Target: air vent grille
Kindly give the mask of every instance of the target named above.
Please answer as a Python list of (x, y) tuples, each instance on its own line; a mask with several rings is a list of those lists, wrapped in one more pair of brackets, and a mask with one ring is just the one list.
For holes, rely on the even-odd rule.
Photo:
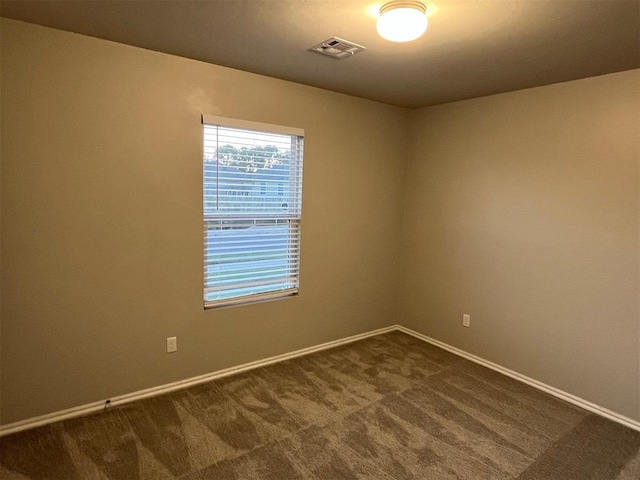
[(365, 47), (336, 37), (333, 37), (310, 48), (310, 50), (333, 58), (340, 59), (351, 57), (355, 54), (365, 50)]

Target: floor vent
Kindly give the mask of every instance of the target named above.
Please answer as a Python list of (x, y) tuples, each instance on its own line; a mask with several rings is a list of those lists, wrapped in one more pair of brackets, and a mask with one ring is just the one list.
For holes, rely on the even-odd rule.
[(312, 51), (338, 59), (347, 58), (366, 49), (366, 47), (335, 37), (333, 37), (310, 48), (311, 52)]

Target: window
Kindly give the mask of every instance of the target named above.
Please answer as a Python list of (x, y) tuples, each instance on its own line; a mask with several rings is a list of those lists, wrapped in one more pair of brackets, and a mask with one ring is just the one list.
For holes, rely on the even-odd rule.
[(251, 302), (297, 294), (299, 283), (303, 142), (304, 130), (203, 115), (203, 202), (204, 224), (204, 308)]

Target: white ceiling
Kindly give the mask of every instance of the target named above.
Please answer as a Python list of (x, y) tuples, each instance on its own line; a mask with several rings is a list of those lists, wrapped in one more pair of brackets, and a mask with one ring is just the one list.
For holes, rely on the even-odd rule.
[[(302, 83), (405, 107), (415, 108), (636, 68), (640, 68), (640, 0), (427, 0), (429, 27), (423, 38), (404, 44), (396, 44), (381, 39), (376, 32), (374, 11), (385, 1), (339, 0), (176, 0), (172, 1), (64, 0), (2, 0), (0, 14), (7, 17)], [(347, 59), (337, 60), (306, 50), (333, 35), (366, 46), (365, 51)]]

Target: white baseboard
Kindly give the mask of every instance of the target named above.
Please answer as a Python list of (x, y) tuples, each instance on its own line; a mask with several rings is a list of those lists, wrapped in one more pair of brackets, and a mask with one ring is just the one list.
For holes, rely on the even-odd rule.
[[(369, 337), (396, 330), (396, 326), (391, 326), (306, 348), (229, 368), (171, 383), (109, 398), (109, 407), (128, 403), (138, 400), (182, 389), (246, 371), (331, 348), (350, 343)], [(0, 437), (21, 431), (60, 421), (85, 415), (102, 410), (106, 408), (107, 400), (103, 400), (40, 416), (5, 425), (0, 425)]]
[(396, 324), (395, 329), (401, 331), (433, 345), (488, 368), (550, 394), (567, 402), (621, 424), (635, 430), (640, 431), (640, 422), (627, 417), (546, 384), (467, 352), (402, 326)]
[[(167, 393), (235, 374), (346, 344), (394, 330), (398, 330), (464, 358), (501, 373), (584, 409), (612, 420), (640, 432), (640, 422), (634, 420), (548, 385), (457, 348), (424, 335), (400, 325), (394, 325), (383, 328), (283, 354), (198, 376), (187, 379), (110, 398), (110, 406), (120, 405), (149, 397)], [(5, 425), (0, 426), (0, 437), (21, 431), (60, 421), (85, 415), (105, 409), (106, 400), (91, 403)]]

